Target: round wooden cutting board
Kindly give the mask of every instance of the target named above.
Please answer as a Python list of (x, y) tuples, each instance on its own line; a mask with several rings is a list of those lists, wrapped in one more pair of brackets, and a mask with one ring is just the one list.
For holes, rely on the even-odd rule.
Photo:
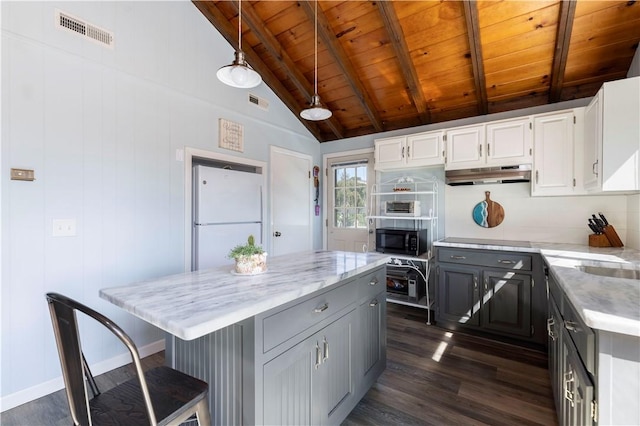
[(486, 190), (485, 195), (486, 197), (484, 201), (479, 202), (473, 209), (472, 214), (475, 223), (483, 227), (490, 228), (495, 227), (501, 224), (504, 218), (504, 209), (500, 204), (490, 199), (490, 192)]

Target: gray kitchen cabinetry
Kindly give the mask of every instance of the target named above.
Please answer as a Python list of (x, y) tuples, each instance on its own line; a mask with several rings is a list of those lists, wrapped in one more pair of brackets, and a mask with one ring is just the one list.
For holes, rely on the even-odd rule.
[(594, 391), (595, 373), (595, 333), (583, 323), (552, 277), (548, 275), (549, 298), (548, 302), (549, 316), (547, 320), (549, 369), (558, 419), (560, 425), (588, 425), (597, 423), (597, 404)]
[(543, 330), (546, 308), (543, 289), (536, 288), (535, 283), (542, 271), (540, 257), (531, 253), (517, 253), (502, 251), (476, 250), (452, 248), (438, 248), (437, 261), (437, 275), (438, 279), (437, 292), (436, 321), (441, 325), (450, 328), (468, 328), (544, 345), (546, 337)]
[(278, 311), (258, 317), (256, 324), (262, 324), (264, 339), (255, 339), (257, 365), (262, 365), (262, 383), (256, 382), (256, 419), (244, 419), (257, 424), (297, 425), (312, 424), (340, 424), (386, 367), (386, 335), (385, 268), (381, 267), (347, 282), (332, 290), (307, 300), (301, 301)]

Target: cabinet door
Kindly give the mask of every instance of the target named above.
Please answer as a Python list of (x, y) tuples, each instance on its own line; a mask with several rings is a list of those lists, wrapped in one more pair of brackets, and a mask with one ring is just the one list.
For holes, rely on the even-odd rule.
[(360, 328), (359, 335), (360, 347), (359, 362), (357, 362), (358, 373), (359, 377), (363, 379), (365, 383), (373, 383), (379, 370), (383, 369), (386, 362), (385, 355), (386, 337), (385, 320), (385, 293), (383, 292), (365, 301), (359, 308), (359, 314)]
[(574, 115), (572, 111), (567, 112), (534, 117), (534, 175), (532, 181), (532, 195), (536, 196), (553, 195), (572, 195), (574, 188)]
[(445, 169), (450, 170), (481, 166), (485, 164), (485, 125), (449, 129), (446, 133), (446, 156)]
[(532, 140), (531, 121), (528, 117), (519, 119), (493, 122), (486, 125), (486, 150), (487, 166), (493, 166), (527, 164), (531, 163), (532, 155)]
[(562, 326), (563, 328), (562, 318), (552, 296), (549, 293), (548, 306), (547, 333), (548, 335), (548, 366), (556, 410), (558, 414), (561, 412), (563, 395), (562, 392), (562, 377), (563, 373), (562, 352)]
[(320, 342), (314, 336), (300, 343), (264, 365), (263, 369), (264, 383), (263, 424), (280, 425), (301, 425), (318, 424), (317, 418), (312, 418), (312, 409), (315, 396), (313, 388), (315, 379), (313, 377), (320, 352)]
[(584, 143), (583, 170), (584, 188), (591, 191), (596, 190), (601, 187), (601, 170), (602, 166), (600, 158), (602, 151), (602, 101), (603, 89), (600, 90), (585, 109), (584, 126)]
[(444, 164), (444, 154), (443, 139), (444, 131), (436, 131), (417, 134), (407, 136), (406, 141), (406, 163), (408, 167), (414, 167), (434, 165)]
[(479, 325), (479, 315), (477, 314), (480, 308), (478, 283), (480, 274), (478, 269), (460, 266), (442, 266), (441, 264), (439, 274), (438, 293), (437, 320), (441, 320), (469, 325)]
[(485, 329), (503, 333), (529, 337), (531, 333), (531, 277), (527, 275), (501, 271), (483, 271), (483, 284), (484, 290), (482, 299), (481, 308), (482, 325)]
[(405, 164), (406, 137), (400, 137), (389, 138), (381, 139), (374, 140), (374, 166), (375, 170), (384, 170), (402, 168)]
[(563, 366), (562, 389), (563, 394), (562, 405), (563, 406), (561, 415), (560, 424), (585, 426), (593, 424), (591, 412), (591, 406), (594, 399), (594, 389), (593, 384), (577, 353), (577, 350), (566, 333), (566, 329), (563, 328), (562, 348), (563, 356)]
[(347, 415), (355, 395), (353, 354), (354, 328), (355, 310), (342, 317), (318, 333), (318, 338), (322, 354), (322, 364), (316, 372), (321, 375), (314, 385), (318, 398), (314, 403), (319, 402), (320, 424), (336, 424), (336, 419), (342, 419)]

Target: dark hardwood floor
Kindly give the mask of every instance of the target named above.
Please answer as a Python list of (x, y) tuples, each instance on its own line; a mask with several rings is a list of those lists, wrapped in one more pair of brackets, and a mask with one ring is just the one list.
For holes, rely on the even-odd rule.
[[(388, 304), (387, 369), (342, 425), (557, 425), (547, 367), (547, 358), (545, 353), (426, 325), (426, 311), (394, 304)], [(55, 393), (0, 414), (0, 424), (7, 426), (71, 425), (64, 389)], [(130, 378), (134, 370), (128, 365), (96, 377), (100, 389), (107, 389)], [(164, 363), (164, 352), (142, 359), (146, 369)]]
[(546, 353), (440, 328), (426, 325), (426, 311), (388, 303), (387, 369), (342, 425), (510, 425), (557, 425), (557, 421), (547, 367)]

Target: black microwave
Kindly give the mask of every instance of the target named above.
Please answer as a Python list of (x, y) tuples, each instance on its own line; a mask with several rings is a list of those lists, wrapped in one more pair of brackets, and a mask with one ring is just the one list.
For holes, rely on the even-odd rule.
[(427, 233), (427, 229), (422, 229), (418, 230), (414, 229), (394, 228), (378, 228), (376, 231), (376, 251), (384, 253), (388, 253), (401, 254), (413, 256), (418, 256), (426, 252), (428, 248)]

